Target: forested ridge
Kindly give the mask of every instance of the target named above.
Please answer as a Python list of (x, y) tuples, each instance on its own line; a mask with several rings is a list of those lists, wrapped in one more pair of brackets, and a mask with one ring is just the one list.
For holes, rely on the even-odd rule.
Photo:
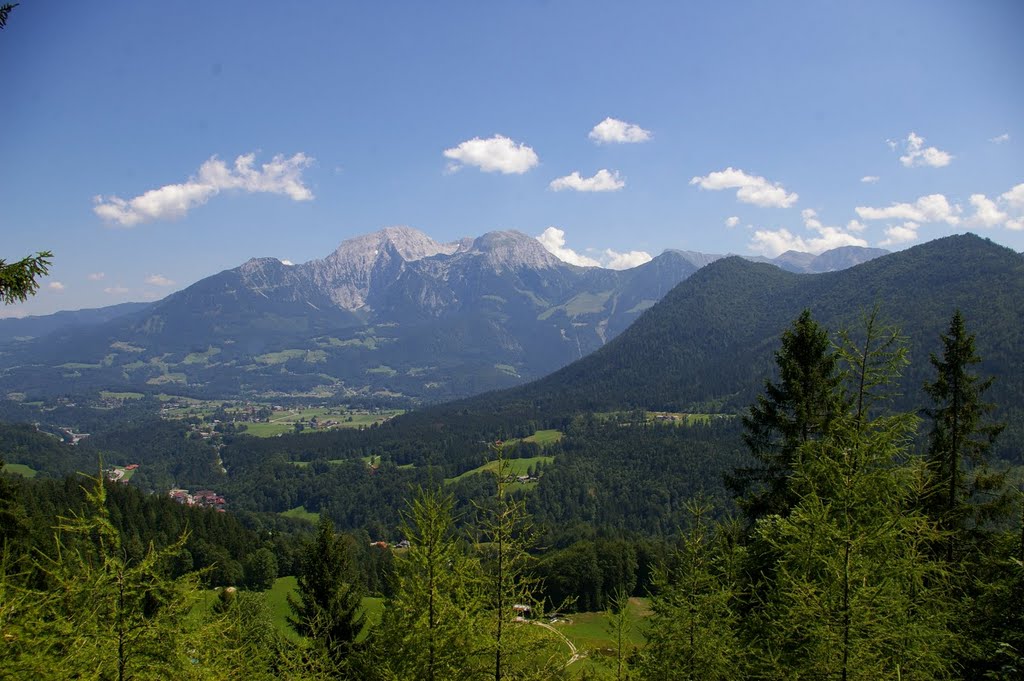
[[(0, 577), (4, 667), (18, 678), (66, 678), (94, 668), (99, 678), (225, 678), (652, 678), (1018, 678), (1024, 665), (1024, 548), (1020, 440), (1022, 262), (1020, 256), (973, 237), (956, 237), (888, 256), (842, 273), (800, 277), (736, 259), (721, 260), (683, 283), (607, 348), (531, 386), (422, 410), (365, 429), (254, 438), (227, 421), (203, 437), (191, 422), (160, 419), (160, 402), (147, 396), (116, 408), (76, 406), (71, 396), (37, 406), (4, 402), (6, 420), (44, 416), (44, 423), (0, 426), (0, 455), (38, 473), (35, 479), (0, 477), (4, 556)], [(550, 630), (529, 623), (541, 613), (606, 610), (608, 646), (584, 663)], [(265, 591), (284, 575), (295, 579), (288, 638), (271, 614)], [(165, 493), (174, 486), (214, 489), (227, 500), (227, 512), (176, 505)], [(100, 466), (140, 464), (130, 484), (98, 482)], [(629, 598), (648, 598), (650, 614), (631, 624)], [(384, 601), (380, 622), (366, 618), (365, 597)], [(90, 435), (71, 446), (55, 422)]]
[[(907, 339), (875, 310), (841, 333), (830, 332), (806, 310), (782, 335), (770, 376), (744, 418), (722, 418), (686, 425), (658, 423), (641, 411), (572, 416), (561, 424), (562, 439), (541, 445), (517, 440), (490, 445), (480, 456), (495, 461), (495, 473), (444, 481), (444, 467), (327, 459), (314, 438), (302, 466), (271, 452), (238, 464), (274, 480), (283, 499), (238, 504), (320, 503), (320, 525), (315, 536), (267, 516), (186, 509), (128, 487), (68, 480), (3, 481), (2, 506), (7, 531), (2, 585), (5, 668), (20, 676), (63, 678), (93, 667), (111, 678), (251, 676), (255, 678), (575, 678), (589, 675), (644, 679), (825, 678), (1018, 678), (1024, 663), (1024, 543), (1019, 482), (993, 455), (995, 442), (1006, 436), (974, 331), (958, 311), (930, 344), (930, 373), (919, 398), (928, 411), (900, 409), (894, 397), (907, 364)], [(585, 664), (566, 654), (560, 638), (529, 621), (540, 612), (609, 608), (608, 632), (620, 631), (609, 662)], [(296, 574), (299, 599), (291, 601), (292, 626), (301, 639), (281, 638), (259, 592), (278, 574)], [(648, 596), (652, 612), (643, 622), (644, 644), (624, 643), (626, 596)], [(539, 480), (532, 489), (517, 489), (510, 462), (544, 452), (557, 464), (537, 464)], [(410, 540), (409, 548), (394, 551), (369, 546), (378, 536), (337, 532), (332, 517), (344, 528), (362, 528)], [(243, 586), (222, 591), (214, 610), (188, 614), (202, 584)], [(369, 593), (384, 598), (383, 620), (371, 627), (359, 603)], [(11, 428), (10, 441), (45, 451), (45, 434)], [(102, 646), (74, 636), (94, 627), (110, 628)], [(143, 632), (130, 640), (119, 635), (121, 621)], [(90, 613), (80, 609), (85, 601), (108, 604)], [(314, 485), (289, 485), (288, 472)], [(345, 495), (329, 495), (333, 484), (345, 486)]]

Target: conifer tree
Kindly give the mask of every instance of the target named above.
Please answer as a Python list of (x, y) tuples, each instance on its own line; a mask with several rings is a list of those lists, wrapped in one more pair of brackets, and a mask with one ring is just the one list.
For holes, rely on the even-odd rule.
[[(533, 528), (523, 500), (512, 495), (508, 487), (514, 478), (509, 462), (504, 455), (502, 442), (498, 442), (490, 447), (494, 457), (495, 495), (489, 506), (478, 509), (482, 517), (480, 530), (484, 572), (482, 595), (490, 622), (487, 651), (495, 681), (506, 679), (538, 679), (555, 678), (562, 666), (557, 655), (551, 649), (552, 640), (544, 630), (523, 620), (523, 614), (536, 617), (542, 615), (542, 603), (536, 595), (538, 585), (529, 568), (532, 559), (528, 551), (533, 541)], [(520, 610), (524, 605), (529, 611)]]
[(729, 524), (714, 526), (709, 522), (710, 505), (702, 499), (687, 501), (687, 509), (692, 519), (690, 528), (683, 538), (682, 547), (674, 558), (675, 566), (658, 576), (651, 601), (652, 613), (647, 628), (647, 643), (641, 672), (644, 679), (671, 681), (676, 679), (692, 681), (705, 680), (711, 681), (741, 678), (744, 670), (744, 648), (739, 641), (738, 634), (740, 618), (736, 606), (738, 581), (736, 547), (728, 538)]
[(298, 598), (288, 597), (288, 603), (292, 614), (288, 618), (289, 625), (298, 633), (315, 641), (339, 668), (351, 652), (357, 639), (365, 625), (365, 616), (361, 608), (361, 592), (358, 578), (352, 560), (352, 548), (347, 537), (335, 533), (333, 523), (326, 515), (321, 515), (316, 538), (307, 545), (300, 559), (300, 569), (297, 576)]
[(395, 558), (393, 584), (394, 595), (386, 600), (382, 623), (372, 631), (372, 644), (368, 650), (367, 678), (419, 679), (433, 681), (479, 678), (483, 670), (484, 617), (479, 561), (466, 553), (454, 529), (452, 496), (438, 491), (421, 489), (411, 501), (403, 523), (403, 534), (411, 546)]
[(167, 564), (182, 547), (186, 538), (161, 551), (150, 547), (138, 562), (127, 557), (106, 508), (106, 490), (101, 476), (87, 493), (89, 513), (60, 520), (54, 552), (39, 556), (36, 567), (49, 583), (45, 591), (22, 590), (8, 593), (17, 607), (6, 613), (5, 645), (0, 646), (0, 667), (15, 678), (53, 678), (154, 679), (172, 677), (187, 664), (184, 646), (185, 616), (190, 610), (197, 585), (195, 574), (171, 580), (165, 576)]
[(787, 484), (798, 448), (809, 441), (820, 439), (827, 434), (832, 423), (842, 410), (837, 360), (828, 332), (814, 321), (809, 310), (804, 310), (792, 326), (783, 333), (780, 347), (775, 356), (779, 374), (779, 383), (766, 380), (764, 392), (743, 418), (745, 444), (759, 465), (738, 470), (726, 479), (727, 485), (738, 497), (739, 503), (750, 521), (772, 514), (786, 514), (798, 498)]
[(937, 679), (949, 676), (952, 639), (949, 627), (950, 606), (941, 565), (925, 560), (926, 547), (936, 537), (929, 520), (913, 503), (924, 485), (924, 468), (907, 455), (918, 420), (915, 415), (875, 413), (906, 357), (899, 333), (882, 325), (874, 312), (866, 318), (864, 339), (854, 343), (847, 334), (840, 352), (847, 371), (850, 410), (833, 423), (822, 440), (808, 442), (799, 449), (791, 481), (800, 498), (788, 517), (771, 517), (757, 525), (758, 538), (772, 548), (776, 560), (772, 590), (762, 607), (763, 618), (752, 624), (763, 646), (759, 659), (765, 662), (765, 677), (852, 679), (902, 678)]
[[(981, 379), (970, 370), (981, 361), (975, 349), (975, 336), (967, 332), (962, 314), (958, 309), (951, 319), (948, 333), (941, 335), (943, 356), (931, 355), (929, 360), (936, 371), (936, 379), (924, 385), (935, 406), (926, 412), (932, 421), (928, 452), (929, 484), (925, 499), (925, 508), (946, 533), (944, 554), (947, 561), (953, 561), (957, 546), (966, 531), (983, 525), (986, 519), (1007, 508), (1009, 500), (1004, 489), (1005, 476), (989, 470), (986, 454), (1003, 428), (1002, 424), (985, 423), (983, 419), (994, 410), (994, 405), (983, 402), (982, 395), (992, 386), (993, 378)], [(977, 498), (978, 491), (988, 498), (981, 504)]]

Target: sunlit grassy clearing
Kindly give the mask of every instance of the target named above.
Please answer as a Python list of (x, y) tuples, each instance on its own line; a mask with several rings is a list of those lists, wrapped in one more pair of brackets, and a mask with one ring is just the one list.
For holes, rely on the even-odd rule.
[(4, 473), (19, 475), (26, 478), (34, 478), (38, 473), (36, 470), (27, 465), (14, 463), (6, 463), (3, 468)]
[(319, 513), (307, 511), (303, 505), (299, 506), (280, 513), (281, 516), (307, 521), (313, 524), (318, 524), (320, 517)]
[[(518, 476), (528, 474), (530, 467), (539, 463), (550, 464), (555, 460), (555, 456), (539, 456), (530, 458), (516, 459), (505, 459), (510, 474)], [(465, 472), (453, 478), (449, 478), (444, 481), (450, 483), (455, 482), (472, 475), (487, 472), (492, 472), (496, 470), (498, 465), (497, 461), (490, 461), (474, 469)]]

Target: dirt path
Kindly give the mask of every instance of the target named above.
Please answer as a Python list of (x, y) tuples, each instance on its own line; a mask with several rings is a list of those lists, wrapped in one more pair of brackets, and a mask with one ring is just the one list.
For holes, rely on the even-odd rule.
[(583, 657), (584, 655), (578, 652), (576, 645), (560, 631), (549, 624), (535, 620), (531, 622), (535, 625), (542, 627), (552, 632), (562, 639), (569, 649), (571, 654), (570, 658), (565, 666), (566, 668)]

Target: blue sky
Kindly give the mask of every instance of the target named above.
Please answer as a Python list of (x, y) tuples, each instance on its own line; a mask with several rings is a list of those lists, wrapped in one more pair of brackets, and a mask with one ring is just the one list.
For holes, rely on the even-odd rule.
[(0, 257), (11, 261), (43, 248), (55, 252), (53, 271), (30, 302), (1, 309), (0, 315), (36, 314), (157, 298), (253, 257), (272, 256), (298, 263), (325, 256), (345, 239), (392, 225), (412, 225), (442, 242), (508, 228), (536, 236), (566, 260), (618, 267), (631, 266), (668, 248), (773, 255), (789, 247), (817, 251), (846, 243), (897, 248), (968, 230), (1024, 251), (1024, 40), (1024, 2), (981, 2), (541, 2), (217, 2), (181, 4), (142, 2), (63, 3), (23, 0), (1, 32)]

